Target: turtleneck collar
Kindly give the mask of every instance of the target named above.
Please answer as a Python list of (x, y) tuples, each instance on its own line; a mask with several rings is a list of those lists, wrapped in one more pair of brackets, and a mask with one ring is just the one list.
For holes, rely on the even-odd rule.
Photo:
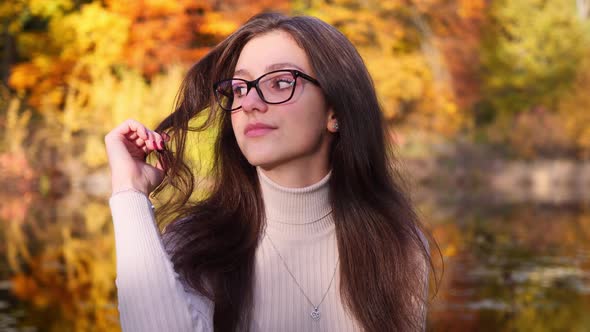
[(333, 228), (334, 224), (331, 212), (332, 211), (329, 199), (329, 182), (331, 175), (331, 171), (322, 179), (318, 182), (309, 186), (300, 188), (292, 188), (281, 186), (266, 176), (261, 169), (257, 167), (261, 190), (264, 202), (267, 222), (267, 226), (280, 231), (289, 233), (312, 234), (318, 233)]

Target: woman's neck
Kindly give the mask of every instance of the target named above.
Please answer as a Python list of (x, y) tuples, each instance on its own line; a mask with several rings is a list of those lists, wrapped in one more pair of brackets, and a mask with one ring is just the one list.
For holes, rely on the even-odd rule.
[(302, 188), (310, 186), (320, 181), (330, 172), (329, 165), (321, 163), (317, 165), (308, 161), (301, 161), (306, 165), (297, 165), (293, 162), (278, 166), (271, 167), (261, 166), (257, 167), (258, 171), (263, 173), (268, 179), (282, 187), (291, 188)]
[(332, 218), (327, 218), (331, 213), (331, 206), (329, 198), (329, 182), (331, 175), (331, 171), (317, 182), (308, 186), (297, 188), (290, 188), (282, 186), (267, 177), (261, 169), (257, 168), (265, 209), (267, 224), (271, 227), (280, 228), (288, 232), (294, 227), (304, 232), (312, 232), (324, 230), (332, 225)]

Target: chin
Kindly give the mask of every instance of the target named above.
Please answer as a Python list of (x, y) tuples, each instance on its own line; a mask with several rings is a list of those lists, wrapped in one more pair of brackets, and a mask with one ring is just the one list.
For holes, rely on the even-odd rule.
[(264, 169), (272, 168), (274, 166), (278, 164), (276, 161), (271, 160), (263, 158), (247, 158), (249, 162), (252, 166), (261, 167)]
[(265, 155), (253, 155), (251, 156), (246, 156), (246, 158), (251, 165), (253, 166), (260, 167), (266, 170), (271, 169), (275, 167), (281, 163), (281, 159), (273, 158), (269, 156)]

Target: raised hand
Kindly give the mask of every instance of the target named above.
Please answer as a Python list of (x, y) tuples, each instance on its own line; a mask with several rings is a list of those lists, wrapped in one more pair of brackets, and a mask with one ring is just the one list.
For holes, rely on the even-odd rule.
[(115, 128), (105, 136), (105, 142), (111, 173), (112, 189), (114, 193), (122, 190), (131, 189), (137, 190), (147, 195), (160, 184), (164, 176), (164, 171), (159, 162), (154, 167), (146, 162), (146, 158), (148, 154), (155, 150), (165, 150), (165, 144), (170, 138), (164, 133), (160, 134), (148, 129), (142, 124), (136, 120), (128, 119)]

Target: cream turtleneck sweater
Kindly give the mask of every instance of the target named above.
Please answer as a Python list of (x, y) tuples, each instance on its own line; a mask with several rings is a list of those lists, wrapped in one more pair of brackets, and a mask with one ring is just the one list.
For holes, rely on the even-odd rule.
[[(329, 174), (317, 183), (303, 188), (286, 188), (275, 183), (262, 173), (258, 171), (266, 213), (266, 229), (256, 253), (255, 264), (254, 308), (251, 331), (361, 331), (360, 326), (344, 308), (339, 294), (340, 278), (337, 268), (338, 256), (335, 230), (328, 193)], [(158, 232), (150, 202), (146, 196), (132, 191), (115, 194), (111, 197), (110, 204), (114, 224), (117, 255), (117, 280), (120, 320), (123, 331), (212, 331), (214, 303), (191, 290), (185, 289), (173, 267)], [(315, 306), (319, 304), (320, 320), (312, 319), (311, 314), (314, 308), (310, 302)]]

